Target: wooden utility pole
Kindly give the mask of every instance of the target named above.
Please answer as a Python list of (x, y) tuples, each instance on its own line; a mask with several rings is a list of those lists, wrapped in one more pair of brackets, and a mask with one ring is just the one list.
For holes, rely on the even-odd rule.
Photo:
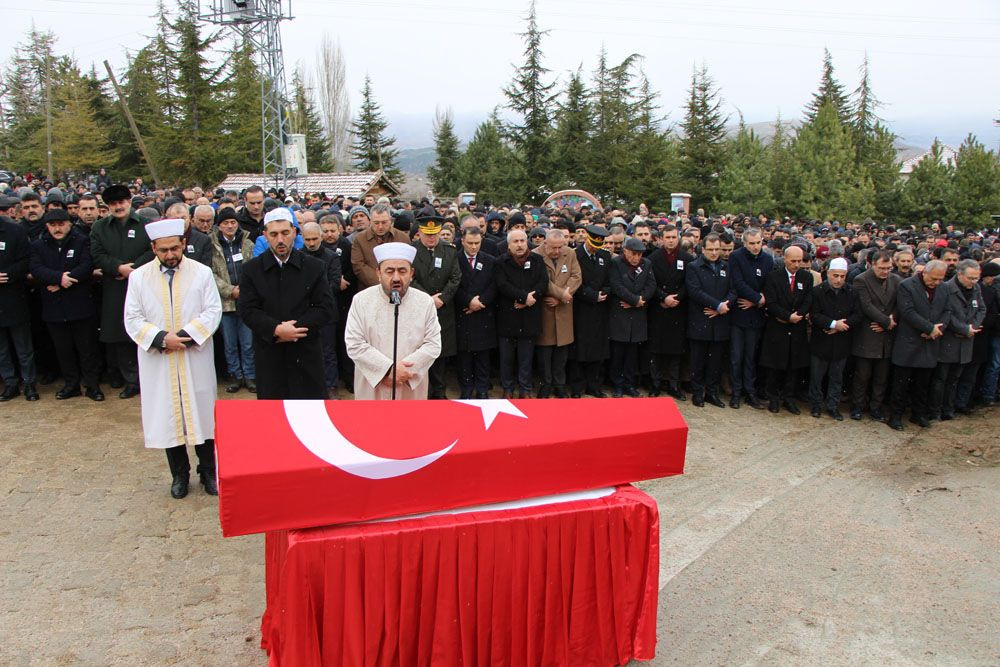
[(54, 174), (52, 145), (51, 110), (51, 56), (47, 56), (45, 69), (46, 73), (45, 79), (46, 95), (45, 105), (46, 115), (47, 164), (47, 177), (54, 183), (58, 182)]
[(124, 96), (109, 62), (105, 60), (104, 65), (114, 88), (133, 135), (143, 156), (150, 170), (156, 188), (160, 188), (160, 181), (154, 164), (149, 154), (144, 141), (138, 129)]

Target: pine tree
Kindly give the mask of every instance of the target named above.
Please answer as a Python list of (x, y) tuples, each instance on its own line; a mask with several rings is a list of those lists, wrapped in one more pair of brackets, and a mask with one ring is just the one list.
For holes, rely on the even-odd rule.
[(17, 45), (4, 77), (4, 121), (2, 125), (6, 128), (4, 139), (5, 149), (9, 152), (10, 166), (17, 171), (33, 170), (36, 174), (44, 171), (46, 163), (45, 117), (44, 110), (46, 80), (58, 81), (53, 72), (57, 60), (53, 51), (56, 36), (51, 32), (37, 30), (33, 24), (26, 41)]
[(725, 124), (727, 119), (721, 112), (721, 96), (703, 64), (693, 72), (684, 120), (681, 125), (683, 132), (680, 142), (679, 169), (682, 187), (691, 195), (692, 204), (699, 207), (708, 205), (717, 198), (718, 186), (718, 176), (726, 161), (726, 135)]
[(625, 201), (633, 207), (645, 202), (651, 211), (660, 210), (665, 211), (670, 208), (671, 183), (676, 179), (677, 143), (660, 126), (660, 120), (657, 116), (656, 94), (652, 92), (647, 77), (640, 71), (634, 106), (635, 124), (629, 144), (629, 168), (623, 175), (621, 190)]
[(775, 203), (771, 190), (771, 175), (767, 149), (764, 144), (754, 132), (746, 127), (741, 117), (738, 134), (732, 142), (728, 154), (727, 163), (720, 174), (718, 199), (714, 207), (718, 212), (733, 213), (741, 212), (751, 215), (762, 213), (772, 213)]
[(455, 133), (452, 113), (449, 109), (444, 111), (436, 110), (433, 128), (436, 155), (434, 164), (428, 170), (428, 177), (431, 182), (435, 192), (448, 195), (457, 195), (462, 187), (459, 162), (461, 157), (458, 138)]
[(850, 127), (856, 151), (856, 165), (870, 177), (875, 191), (875, 205), (882, 217), (888, 218), (898, 213), (900, 201), (900, 190), (899, 165), (894, 144), (896, 138), (877, 115), (877, 110), (881, 105), (871, 88), (869, 59), (867, 53), (860, 68), (861, 78), (850, 105)]
[(61, 78), (61, 83), (53, 93), (52, 133), (53, 137), (53, 161), (57, 174), (71, 174), (78, 177), (88, 173), (96, 172), (100, 167), (112, 163), (115, 153), (107, 148), (107, 137), (97, 122), (90, 90), (78, 72)]
[(790, 148), (788, 165), (793, 190), (795, 194), (793, 211), (796, 215), (826, 220), (839, 219), (856, 219), (874, 214), (874, 189), (869, 178), (855, 163), (855, 153), (850, 131), (839, 120), (836, 107), (831, 103), (823, 103), (816, 115), (815, 120), (802, 126)]
[(460, 176), (464, 188), (477, 193), (477, 201), (516, 203), (520, 201), (523, 176), (512, 149), (504, 143), (500, 130), (500, 123), (495, 112), (487, 120), (479, 125), (460, 160)]
[(943, 147), (936, 138), (928, 154), (915, 165), (903, 188), (903, 209), (909, 222), (930, 222), (947, 219), (948, 205), (954, 198), (952, 193), (954, 168), (952, 163), (943, 159)]
[[(171, 54), (171, 65), (176, 76), (175, 80), (178, 120), (177, 131), (171, 133), (168, 150), (163, 151), (167, 180), (180, 184), (195, 184), (210, 186), (222, 179), (226, 172), (226, 164), (218, 159), (217, 140), (222, 131), (222, 107), (215, 92), (220, 80), (224, 66), (213, 68), (210, 64), (209, 51), (218, 39), (217, 35), (201, 36), (197, 3), (192, 0), (181, 0), (177, 19), (170, 26), (178, 47)], [(166, 149), (167, 139), (161, 131), (159, 145)]]
[(960, 147), (956, 155), (949, 204), (949, 219), (968, 225), (980, 227), (991, 224), (991, 215), (1000, 211), (1000, 164), (996, 153), (988, 150), (970, 133)]
[(775, 203), (776, 211), (783, 215), (790, 213), (795, 205), (795, 193), (788, 164), (791, 158), (790, 151), (792, 140), (787, 125), (779, 115), (774, 124), (775, 131), (767, 147), (767, 155), (768, 171), (770, 175), (770, 189)]
[[(227, 54), (228, 71), (221, 86), (224, 102), (224, 132), (227, 138), (224, 144), (227, 155), (228, 171), (235, 173), (261, 173), (263, 161), (263, 140), (261, 106), (262, 81), (253, 46), (249, 40), (238, 40), (233, 43)], [(311, 153), (309, 159), (311, 165), (312, 159)]]
[(330, 150), (320, 116), (315, 106), (310, 88), (306, 83), (306, 75), (299, 65), (293, 73), (292, 83), (293, 99), (289, 114), (289, 129), (291, 133), (297, 133), (306, 135), (306, 149), (308, 170), (312, 173), (324, 173), (330, 170)]
[[(162, 94), (163, 82), (158, 78), (163, 72), (158, 62), (160, 56), (150, 45), (137, 52), (130, 60), (122, 85), (124, 94), (140, 134), (144, 139), (161, 178), (165, 176), (165, 154), (169, 147), (169, 132), (164, 131), (174, 119), (168, 117), (165, 110), (168, 106)], [(143, 169), (143, 158), (119, 104), (115, 105), (115, 114), (117, 119), (115, 135), (120, 156), (117, 165), (118, 174), (140, 175), (146, 178), (152, 177), (148, 165)]]
[(350, 152), (356, 169), (360, 171), (375, 171), (382, 169), (389, 178), (398, 185), (402, 182), (403, 176), (397, 165), (398, 150), (394, 148), (395, 138), (386, 134), (388, 123), (383, 118), (378, 104), (374, 98), (370, 77), (366, 75), (362, 91), (362, 101), (358, 116), (352, 123), (351, 130), (354, 137)]
[(582, 187), (587, 181), (591, 124), (591, 110), (581, 72), (578, 68), (570, 77), (563, 97), (565, 101), (559, 105), (556, 115), (554, 150), (557, 171), (560, 175), (559, 182), (560, 187)]
[(824, 49), (823, 69), (819, 88), (806, 108), (806, 122), (814, 122), (819, 110), (824, 104), (829, 103), (834, 107), (841, 124), (846, 125), (851, 122), (851, 112), (850, 103), (842, 85), (835, 79), (832, 57), (828, 49)]
[(527, 28), (521, 35), (525, 40), (524, 64), (515, 71), (513, 80), (503, 91), (508, 101), (507, 107), (517, 116), (518, 120), (504, 125), (505, 133), (515, 148), (525, 176), (524, 194), (533, 199), (543, 198), (551, 189), (553, 181), (553, 160), (552, 121), (555, 96), (552, 91), (556, 83), (543, 81), (549, 70), (542, 65), (541, 39), (549, 33), (538, 29), (536, 19), (535, 0), (530, 0)]

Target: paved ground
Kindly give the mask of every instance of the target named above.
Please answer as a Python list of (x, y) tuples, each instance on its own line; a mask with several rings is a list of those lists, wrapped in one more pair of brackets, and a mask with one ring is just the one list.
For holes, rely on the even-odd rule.
[[(659, 658), (653, 664), (1000, 664), (1000, 452), (995, 433), (1000, 424), (1000, 410), (900, 435), (881, 425), (816, 419), (681, 404), (691, 426), (687, 475), (640, 485), (660, 502), (662, 555)], [(260, 536), (221, 539), (215, 501), (196, 487), (185, 501), (171, 500), (164, 455), (142, 449), (137, 401), (110, 400), (98, 406), (83, 398), (57, 403), (49, 386), (38, 403), (12, 402), (0, 408), (0, 665), (140, 664), (265, 665), (257, 628), (263, 607), (263, 541)]]

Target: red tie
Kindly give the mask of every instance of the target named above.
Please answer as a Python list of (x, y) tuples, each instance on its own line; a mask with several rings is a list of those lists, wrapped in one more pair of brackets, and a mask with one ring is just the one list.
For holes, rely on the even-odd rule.
[(469, 259), (469, 263), (470, 267), (474, 270), (475, 256), (470, 256)]
[(793, 273), (790, 277), (789, 289), (790, 293), (794, 293), (794, 287), (795, 277)]

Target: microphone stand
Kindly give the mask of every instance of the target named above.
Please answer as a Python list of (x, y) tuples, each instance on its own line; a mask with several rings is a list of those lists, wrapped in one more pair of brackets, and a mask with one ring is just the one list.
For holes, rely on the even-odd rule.
[(398, 328), (400, 301), (401, 301), (398, 291), (393, 290), (390, 295), (390, 301), (394, 306), (393, 348), (392, 357), (392, 368), (391, 372), (392, 376), (391, 400), (396, 401), (397, 360), (398, 338)]

